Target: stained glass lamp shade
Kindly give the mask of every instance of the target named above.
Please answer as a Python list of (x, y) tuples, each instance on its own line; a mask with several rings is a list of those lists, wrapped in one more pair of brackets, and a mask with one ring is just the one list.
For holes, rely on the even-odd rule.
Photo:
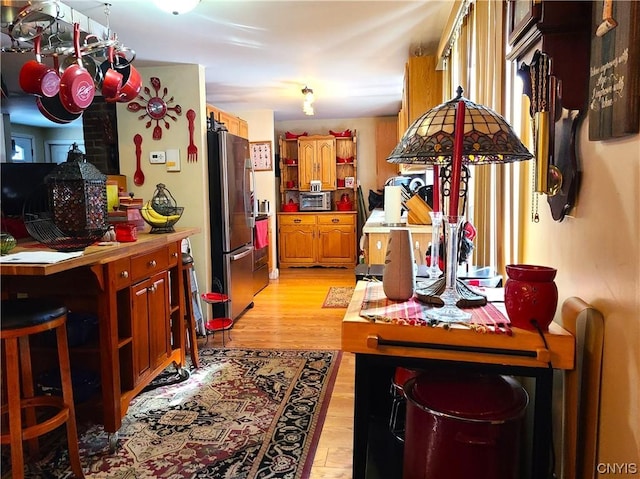
[(462, 145), (462, 162), (469, 164), (504, 163), (532, 159), (533, 155), (526, 148), (503, 117), (492, 110), (462, 97), (463, 90), (459, 87), (455, 98), (439, 105), (428, 111), (411, 124), (398, 144), (387, 159), (389, 163), (444, 165), (451, 163), (454, 149), (456, 113), (458, 102), (464, 102), (465, 110), (464, 127)]

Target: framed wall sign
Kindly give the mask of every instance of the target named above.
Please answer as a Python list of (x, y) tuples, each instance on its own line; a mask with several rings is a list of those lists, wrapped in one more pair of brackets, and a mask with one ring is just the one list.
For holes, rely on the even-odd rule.
[(261, 141), (259, 142), (250, 142), (250, 156), (254, 171), (268, 171), (273, 169), (273, 160), (272, 141)]
[(619, 137), (640, 132), (640, 31), (638, 27), (640, 20), (640, 2), (627, 1), (600, 0), (594, 3), (591, 45), (589, 95), (589, 139), (593, 141)]

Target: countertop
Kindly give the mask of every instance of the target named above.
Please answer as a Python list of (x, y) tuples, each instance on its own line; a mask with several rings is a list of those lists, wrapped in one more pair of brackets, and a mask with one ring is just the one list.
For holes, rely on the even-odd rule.
[(421, 233), (431, 233), (431, 225), (425, 225), (407, 224), (407, 211), (403, 212), (401, 219), (401, 224), (395, 225), (386, 225), (384, 222), (385, 214), (383, 209), (373, 209), (362, 230), (364, 234), (371, 233), (389, 233), (392, 228), (397, 227), (408, 227), (412, 232)]

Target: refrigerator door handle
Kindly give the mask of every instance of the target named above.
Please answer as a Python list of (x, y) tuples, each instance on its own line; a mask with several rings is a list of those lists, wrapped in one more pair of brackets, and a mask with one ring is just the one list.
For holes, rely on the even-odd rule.
[(246, 158), (245, 161), (245, 170), (249, 170), (249, 176), (243, 174), (243, 189), (245, 193), (245, 214), (247, 226), (252, 229), (255, 227), (255, 214), (254, 205), (255, 201), (254, 197), (255, 179), (255, 172), (253, 168), (253, 164), (250, 158)]
[(253, 249), (251, 248), (247, 248), (247, 249), (240, 253), (236, 254), (230, 256), (231, 261), (236, 261), (245, 257), (252, 253)]

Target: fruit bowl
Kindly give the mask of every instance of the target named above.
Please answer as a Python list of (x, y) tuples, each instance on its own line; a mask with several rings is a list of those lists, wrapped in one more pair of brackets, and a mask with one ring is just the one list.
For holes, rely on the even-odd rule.
[(181, 217), (185, 207), (172, 207), (163, 209), (163, 213), (162, 214), (156, 211), (148, 201), (142, 207), (140, 210), (142, 217), (146, 223), (150, 225), (151, 227), (150, 233), (166, 233), (175, 231), (174, 226)]

